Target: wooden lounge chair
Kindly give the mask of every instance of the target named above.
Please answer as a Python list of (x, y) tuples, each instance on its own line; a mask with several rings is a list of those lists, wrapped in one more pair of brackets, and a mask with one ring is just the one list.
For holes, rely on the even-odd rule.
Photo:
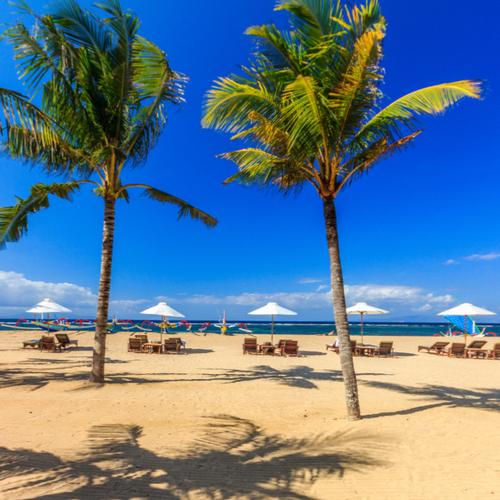
[(487, 341), (482, 341), (476, 340), (470, 343), (466, 348), (466, 356), (469, 358), (486, 359), (488, 355), (488, 350), (483, 348), (487, 343)]
[(246, 338), (244, 339), (243, 348), (243, 354), (256, 354), (258, 353), (258, 349), (257, 340), (256, 338)]
[(447, 346), (448, 346), (450, 342), (443, 341), (439, 341), (437, 342), (436, 342), (430, 346), (418, 346), (418, 352), (425, 351), (428, 353), (438, 354), (442, 354)]
[(136, 334), (135, 333), (134, 338), (141, 340), (144, 343), (148, 343), (148, 336), (145, 334)]
[(135, 337), (130, 337), (128, 343), (128, 352), (137, 352), (142, 353), (144, 352), (143, 347), (144, 342), (140, 339), (134, 338)]
[(485, 344), (486, 346), (487, 342), (482, 340), (480, 341), (478, 340), (474, 340), (474, 341), (470, 343), (467, 347), (467, 349), (482, 349)]
[(39, 345), (40, 351), (44, 351), (44, 350), (53, 352), (57, 351), (61, 351), (61, 344), (57, 343), (55, 338), (50, 336), (44, 336), (40, 339), (40, 343)]
[(373, 351), (373, 355), (378, 356), (392, 356), (394, 351), (393, 346), (393, 342), (380, 342), (379, 347), (377, 348)]
[(493, 349), (490, 350), (488, 354), (488, 358), (493, 359), (500, 359), (500, 343), (496, 343), (493, 348)]
[(27, 348), (25, 347), (30, 347), (34, 349), (39, 348), (40, 346), (40, 340), (38, 339), (31, 339), (33, 340), (23, 341), (23, 349)]
[(448, 348), (446, 352), (449, 357), (465, 357), (466, 353), (466, 345), (461, 343), (452, 343), (450, 347)]
[(69, 338), (68, 334), (64, 333), (56, 333), (55, 336), (57, 340), (63, 349), (65, 349), (73, 344), (76, 348), (78, 345), (78, 340), (73, 340)]
[(179, 354), (181, 350), (182, 346), (181, 339), (179, 338), (169, 338), (164, 341), (163, 348), (163, 352), (167, 354), (172, 353)]
[(277, 355), (283, 355), (283, 353), (282, 351), (284, 346), (287, 341), (286, 339), (281, 339), (275, 347), (274, 354)]
[(299, 348), (298, 343), (297, 341), (289, 340), (285, 340), (282, 345), (280, 354), (284, 356), (299, 356)]
[[(331, 344), (329, 345), (327, 345), (327, 350), (330, 350), (338, 354), (339, 354), (340, 350), (340, 347), (336, 347), (335, 345)], [(355, 340), (351, 340), (350, 342), (351, 344), (352, 354), (355, 355), (356, 355), (357, 341)]]

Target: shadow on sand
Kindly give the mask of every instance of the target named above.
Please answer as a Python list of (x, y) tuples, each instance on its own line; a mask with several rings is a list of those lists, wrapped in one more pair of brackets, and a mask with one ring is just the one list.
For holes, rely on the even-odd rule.
[[(214, 380), (219, 380), (225, 383), (240, 383), (261, 380), (273, 381), (286, 386), (308, 389), (318, 389), (316, 382), (321, 381), (342, 381), (342, 374), (340, 370), (329, 370), (319, 371), (307, 366), (296, 366), (284, 369), (280, 369), (267, 365), (259, 365), (249, 369), (244, 370), (234, 369), (228, 369), (223, 371), (206, 373), (204, 375)], [(389, 375), (384, 373), (358, 373), (357, 376), (370, 376)]]
[(0, 448), (0, 480), (6, 480), (0, 490), (6, 498), (35, 492), (38, 499), (108, 498), (130, 499), (135, 498), (162, 498), (169, 499), (196, 498), (309, 499), (308, 490), (318, 479), (341, 477), (348, 471), (363, 472), (370, 468), (386, 465), (377, 456), (384, 454), (387, 440), (357, 433), (338, 433), (302, 439), (294, 439), (266, 433), (251, 421), (231, 416), (224, 415), (210, 418), (201, 437), (184, 450), (166, 449), (160, 454), (141, 447), (139, 440), (143, 430), (138, 426), (114, 425), (93, 426), (89, 431), (87, 445), (74, 459), (67, 460), (51, 453), (22, 449)]
[(374, 381), (362, 381), (362, 384), (371, 387), (392, 391), (410, 396), (415, 396), (426, 403), (422, 405), (407, 409), (388, 412), (376, 413), (364, 416), (364, 418), (375, 418), (399, 415), (408, 415), (439, 407), (458, 408), (469, 408), (500, 412), (500, 390), (490, 389), (477, 389), (473, 390), (439, 385), (425, 385), (417, 387), (386, 382)]

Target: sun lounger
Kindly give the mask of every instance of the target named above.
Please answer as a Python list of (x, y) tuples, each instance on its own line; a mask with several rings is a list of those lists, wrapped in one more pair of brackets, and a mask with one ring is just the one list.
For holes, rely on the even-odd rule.
[(133, 337), (140, 340), (144, 343), (147, 343), (148, 341), (148, 336), (145, 334), (135, 334)]
[(500, 359), (500, 343), (496, 343), (493, 348), (493, 349), (490, 350), (488, 354), (488, 358), (493, 359)]
[[(340, 350), (339, 346), (335, 346), (334, 344), (330, 344), (326, 346), (328, 351), (329, 350), (330, 350), (338, 354), (339, 354)], [(350, 342), (353, 355), (356, 355), (357, 340), (351, 340)]]
[(40, 347), (40, 340), (38, 339), (31, 339), (33, 340), (23, 341), (23, 349), (27, 347), (30, 347), (34, 349)]
[(40, 342), (39, 347), (42, 352), (44, 350), (53, 352), (57, 351), (61, 351), (61, 346), (58, 342), (57, 344), (55, 337), (43, 336), (40, 340)]
[(437, 341), (439, 342), (436, 342), (430, 346), (418, 346), (418, 352), (425, 351), (429, 353), (440, 354), (444, 352), (446, 347), (451, 343), (449, 342), (441, 341)]
[(57, 340), (63, 349), (65, 349), (73, 344), (76, 348), (78, 345), (78, 340), (71, 340), (67, 334), (65, 333), (56, 333), (55, 336)]
[(289, 340), (284, 340), (282, 346), (280, 350), (280, 354), (283, 356), (299, 356), (299, 348), (298, 343), (297, 341)]
[(379, 347), (374, 350), (373, 354), (376, 356), (392, 356), (393, 354), (393, 342), (380, 342)]
[(134, 338), (135, 337), (130, 337), (128, 341), (128, 352), (137, 352), (141, 353), (144, 352), (143, 347), (144, 342), (140, 339)]
[(243, 354), (256, 354), (258, 353), (258, 349), (257, 340), (256, 338), (246, 338), (244, 339), (243, 348)]
[(447, 355), (450, 357), (465, 357), (466, 353), (466, 345), (461, 343), (452, 343), (450, 347), (446, 350)]
[(164, 341), (163, 348), (163, 352), (167, 354), (172, 353), (179, 354), (181, 350), (182, 346), (181, 339), (179, 338), (169, 338)]
[(483, 348), (487, 343), (487, 341), (481, 341), (475, 340), (468, 345), (466, 349), (466, 355), (468, 358), (485, 359), (488, 357), (488, 350)]

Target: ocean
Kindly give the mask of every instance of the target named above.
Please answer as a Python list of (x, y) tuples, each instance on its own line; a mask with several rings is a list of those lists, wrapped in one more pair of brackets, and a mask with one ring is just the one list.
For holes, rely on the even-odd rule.
[[(450, 324), (445, 323), (364, 322), (364, 336), (387, 336), (391, 337), (404, 336), (415, 336), (428, 337), (438, 334), (447, 332)], [(275, 335), (326, 335), (334, 331), (335, 325), (331, 322), (275, 322)], [(251, 321), (239, 322), (227, 322), (230, 327), (227, 333), (244, 335), (249, 333), (260, 334), (271, 333), (271, 323), (262, 321)], [(134, 326), (140, 327), (141, 331), (146, 331), (153, 326), (154, 330), (158, 328), (159, 321), (130, 320), (120, 324), (124, 325), (123, 331), (135, 331)], [(218, 321), (194, 321), (190, 323), (192, 332), (202, 331), (208, 333), (220, 333), (219, 329), (216, 325)], [(478, 324), (480, 328), (486, 327), (486, 332), (500, 337), (500, 324)], [(189, 326), (184, 323), (178, 323), (168, 329), (172, 333), (185, 333)], [(360, 335), (360, 324), (353, 321), (350, 325), (351, 334)], [(5, 331), (7, 325), (15, 327), (16, 323), (15, 319), (0, 320), (0, 331), (3, 324)], [(70, 319), (69, 329), (78, 331), (80, 324)], [(89, 323), (85, 322), (82, 329), (89, 330)], [(27, 323), (17, 324), (17, 329), (22, 329)]]

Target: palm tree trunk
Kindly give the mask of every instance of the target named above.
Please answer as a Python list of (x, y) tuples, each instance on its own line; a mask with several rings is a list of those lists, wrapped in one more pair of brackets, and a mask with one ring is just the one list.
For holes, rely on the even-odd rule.
[(353, 360), (346, 309), (343, 274), (341, 264), (338, 233), (336, 211), (333, 199), (324, 199), (323, 204), (328, 248), (330, 260), (332, 293), (333, 299), (334, 313), (336, 329), (339, 342), (340, 359), (345, 388), (345, 394), (348, 417), (351, 420), (357, 420), (361, 418), (356, 377)]
[(92, 369), (90, 375), (90, 382), (100, 384), (104, 383), (104, 374), (107, 324), (108, 320), (110, 290), (112, 266), (114, 236), (115, 218), (115, 199), (108, 196), (104, 198), (104, 217), (102, 241), (101, 265), (97, 311), (96, 326), (93, 355)]

